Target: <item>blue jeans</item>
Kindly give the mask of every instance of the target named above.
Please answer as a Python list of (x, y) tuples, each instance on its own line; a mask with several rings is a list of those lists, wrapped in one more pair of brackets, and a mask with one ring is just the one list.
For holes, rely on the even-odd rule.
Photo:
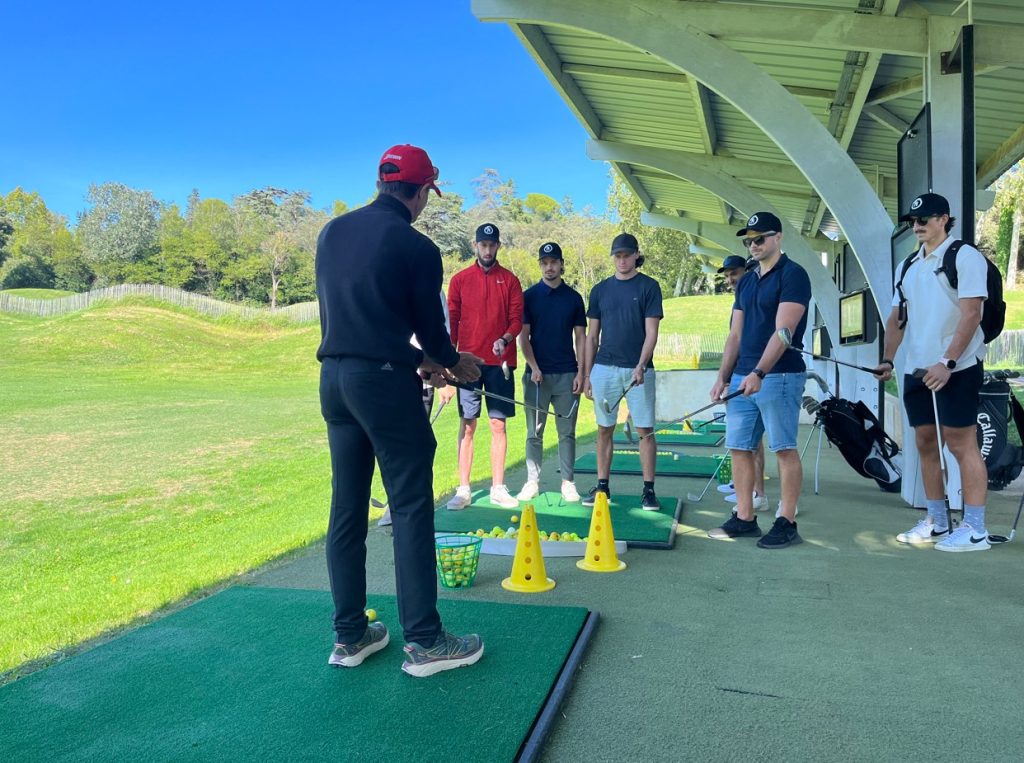
[[(768, 447), (773, 452), (797, 448), (800, 403), (806, 380), (806, 372), (769, 374), (764, 378), (760, 391), (748, 397), (742, 395), (727, 401), (726, 448), (733, 450), (754, 451), (766, 431), (768, 436)], [(729, 392), (735, 391), (746, 376), (733, 373), (730, 383)]]

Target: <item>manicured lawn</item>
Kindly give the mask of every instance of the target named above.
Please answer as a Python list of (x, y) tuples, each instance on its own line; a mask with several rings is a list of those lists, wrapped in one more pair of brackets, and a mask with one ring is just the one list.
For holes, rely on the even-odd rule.
[[(272, 321), (219, 321), (141, 301), (128, 301), (50, 320), (0, 314), (0, 474), (0, 634), (0, 673), (125, 624), (321, 537), (326, 528), (330, 475), (324, 426), (318, 410), (316, 349), (320, 328)], [(435, 426), (438, 440), (435, 487), (441, 495), (455, 487), (457, 414), (446, 409)], [(525, 435), (522, 415), (509, 425), (510, 462), (521, 460)], [(489, 475), (489, 434), (479, 440), (474, 479)], [(594, 432), (593, 408), (583, 405), (579, 433)], [(385, 497), (378, 481), (372, 494)]]
[(38, 289), (26, 288), (24, 289), (18, 289), (0, 290), (0, 293), (3, 293), (27, 299), (54, 299), (72, 295), (76, 292), (54, 289)]

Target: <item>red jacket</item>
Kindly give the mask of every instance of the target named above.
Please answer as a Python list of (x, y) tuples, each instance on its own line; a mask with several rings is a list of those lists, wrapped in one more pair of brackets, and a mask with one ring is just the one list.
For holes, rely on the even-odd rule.
[[(523, 300), (521, 283), (514, 274), (497, 263), (486, 272), (476, 262), (454, 275), (449, 285), (448, 294), (452, 344), (460, 351), (472, 353), (484, 359), (486, 365), (498, 366), (505, 360), (511, 368), (515, 368), (517, 355), (515, 340), (522, 328)], [(494, 356), (493, 344), (500, 337), (507, 334), (512, 337), (501, 357)]]

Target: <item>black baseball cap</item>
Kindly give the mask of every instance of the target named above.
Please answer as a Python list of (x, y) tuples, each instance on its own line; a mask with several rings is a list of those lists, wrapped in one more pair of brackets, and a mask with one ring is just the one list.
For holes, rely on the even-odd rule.
[(548, 242), (541, 246), (538, 251), (538, 259), (550, 258), (565, 262), (564, 261), (563, 254), (559, 245), (554, 242)]
[(720, 274), (723, 273), (727, 270), (731, 270), (735, 268), (744, 268), (746, 261), (744, 257), (737, 255), (728, 255), (723, 261), (722, 265), (716, 272)]
[(746, 236), (752, 233), (782, 232), (782, 225), (778, 217), (770, 212), (759, 212), (754, 214), (748, 219), (745, 227), (737, 231), (737, 236)]
[(898, 221), (906, 221), (912, 218), (925, 217), (944, 215), (950, 215), (950, 207), (947, 199), (939, 194), (929, 193), (925, 193), (915, 198), (911, 203), (909, 211), (902, 215)]
[(475, 238), (476, 242), (485, 241), (489, 241), (500, 242), (500, 233), (498, 227), (491, 223), (485, 223), (476, 228)]
[(629, 251), (634, 252), (639, 251), (639, 245), (636, 237), (628, 233), (619, 233), (614, 239), (611, 246), (611, 255), (619, 251)]

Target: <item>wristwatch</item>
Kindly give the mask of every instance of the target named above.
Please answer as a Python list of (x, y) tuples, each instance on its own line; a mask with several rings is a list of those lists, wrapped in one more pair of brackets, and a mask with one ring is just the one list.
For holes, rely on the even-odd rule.
[(754, 374), (760, 379), (764, 379), (766, 375), (764, 371), (759, 368), (754, 368), (752, 372)]
[(880, 366), (882, 364), (888, 364), (892, 370), (895, 368), (893, 360), (887, 358), (883, 358), (880, 362)]
[(955, 360), (944, 357), (939, 359), (939, 363), (943, 364), (947, 369), (951, 370), (955, 369), (957, 364)]

